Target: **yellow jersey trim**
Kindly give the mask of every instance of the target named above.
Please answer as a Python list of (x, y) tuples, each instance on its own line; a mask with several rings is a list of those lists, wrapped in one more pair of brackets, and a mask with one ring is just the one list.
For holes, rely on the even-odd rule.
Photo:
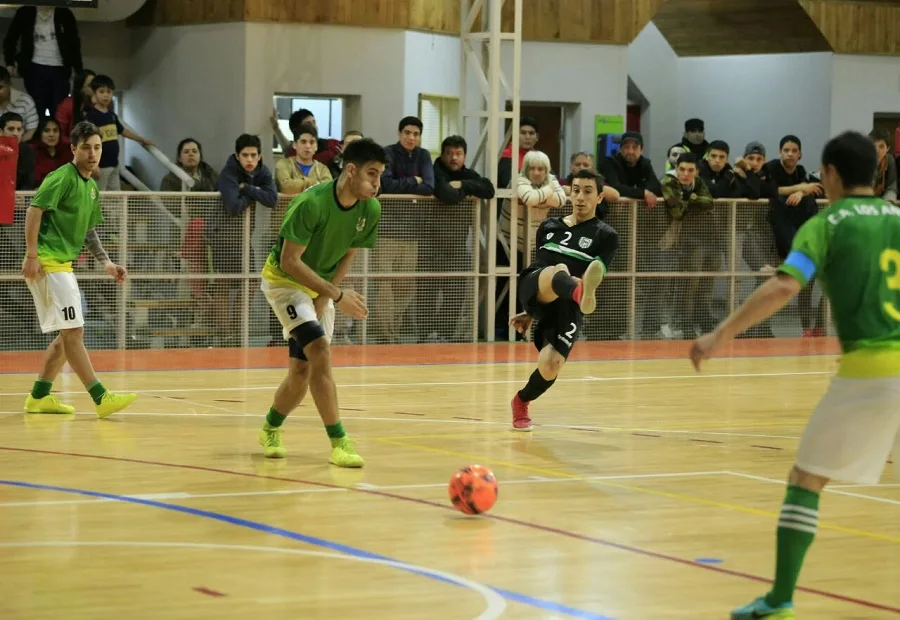
[(840, 366), (836, 376), (844, 378), (880, 378), (900, 376), (900, 348), (866, 348), (856, 350), (842, 355), (840, 359)]
[(260, 275), (272, 286), (282, 288), (289, 288), (302, 291), (314, 299), (320, 295), (311, 289), (297, 282), (290, 277), (274, 263), (271, 254), (267, 259)]
[[(63, 262), (61, 263), (55, 260), (39, 256), (38, 258), (44, 273), (51, 273), (64, 272), (73, 273), (74, 271), (72, 261)], [(22, 262), (23, 266), (28, 257), (25, 257)]]

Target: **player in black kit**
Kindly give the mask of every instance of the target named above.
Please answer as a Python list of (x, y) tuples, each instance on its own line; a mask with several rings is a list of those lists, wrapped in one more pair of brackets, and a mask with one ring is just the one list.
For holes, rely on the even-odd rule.
[(596, 217), (596, 210), (603, 198), (601, 178), (594, 170), (584, 169), (574, 173), (571, 189), (572, 214), (564, 217), (549, 218), (542, 222), (537, 232), (535, 260), (519, 275), (518, 296), (525, 310), (512, 319), (511, 324), (520, 333), (526, 333), (533, 319), (537, 319), (533, 341), (539, 351), (538, 366), (523, 389), (516, 393), (511, 403), (514, 431), (532, 431), (532, 424), (528, 411), (529, 403), (539, 397), (552, 386), (579, 336), (584, 316), (596, 309), (595, 292), (607, 271), (618, 247), (618, 233)]

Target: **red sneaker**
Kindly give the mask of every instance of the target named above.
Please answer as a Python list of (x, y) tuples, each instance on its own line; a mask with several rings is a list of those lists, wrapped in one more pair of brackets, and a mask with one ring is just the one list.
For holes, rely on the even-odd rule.
[(528, 414), (529, 403), (522, 401), (517, 392), (511, 402), (511, 406), (513, 421), (512, 425), (514, 430), (518, 431), (527, 432), (532, 431), (532, 422)]

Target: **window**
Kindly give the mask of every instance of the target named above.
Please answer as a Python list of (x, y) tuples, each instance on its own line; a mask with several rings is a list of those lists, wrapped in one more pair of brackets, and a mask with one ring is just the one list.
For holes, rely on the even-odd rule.
[[(291, 114), (301, 109), (309, 109), (315, 117), (320, 138), (329, 138), (342, 139), (343, 133), (344, 101), (339, 97), (311, 97), (288, 95), (275, 95), (274, 100), (274, 106), (278, 116), (278, 124), (285, 137), (292, 141), (293, 137), (290, 128), (289, 121)], [(281, 153), (281, 147), (276, 137), (273, 147), (275, 153)]]
[(420, 94), (418, 101), (418, 115), (423, 124), (421, 147), (429, 151), (433, 160), (441, 156), (441, 143), (446, 137), (459, 134), (459, 99), (454, 97)]

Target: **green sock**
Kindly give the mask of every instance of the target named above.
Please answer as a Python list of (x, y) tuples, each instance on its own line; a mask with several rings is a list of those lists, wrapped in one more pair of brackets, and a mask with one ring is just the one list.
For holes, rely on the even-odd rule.
[(107, 389), (98, 381), (100, 380), (96, 380), (88, 386), (87, 390), (90, 395), (95, 403), (99, 405), (101, 401), (103, 396), (107, 393)]
[(270, 409), (266, 417), (266, 423), (269, 427), (273, 428), (277, 428), (281, 426), (284, 422), (287, 416), (281, 414), (273, 408)]
[(332, 440), (332, 445), (334, 442), (334, 440), (338, 440), (346, 436), (343, 426), (341, 421), (333, 425), (326, 425), (325, 428), (329, 438)]
[(814, 540), (817, 526), (819, 494), (797, 486), (788, 486), (781, 511), (777, 531), (777, 551), (775, 580), (772, 588), (766, 597), (766, 603), (774, 607), (792, 600), (805, 555)]
[(38, 378), (34, 383), (31, 393), (32, 398), (36, 399), (40, 399), (49, 395), (52, 387), (52, 381)]

